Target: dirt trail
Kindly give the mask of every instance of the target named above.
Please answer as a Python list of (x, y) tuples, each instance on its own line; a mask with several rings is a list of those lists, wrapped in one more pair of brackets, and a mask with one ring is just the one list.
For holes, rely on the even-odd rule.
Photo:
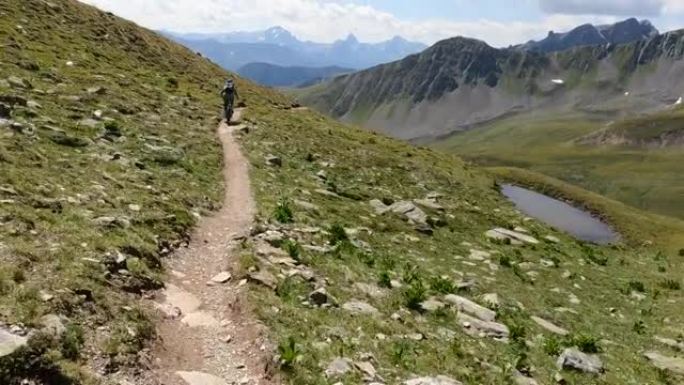
[(265, 368), (271, 350), (264, 338), (264, 328), (250, 317), (242, 303), (246, 286), (242, 286), (235, 277), (224, 283), (211, 281), (222, 273), (222, 282), (236, 263), (237, 251), (241, 238), (247, 236), (254, 217), (255, 205), (251, 193), (247, 162), (233, 136), (234, 132), (243, 127), (239, 124), (243, 110), (237, 109), (230, 125), (222, 123), (217, 131), (223, 146), (225, 191), (223, 208), (213, 216), (201, 219), (189, 247), (178, 250), (168, 261), (167, 268), (172, 274), (166, 288), (155, 304), (166, 316), (158, 327), (160, 342), (156, 351), (155, 376), (158, 383), (165, 385), (228, 385), (237, 384), (266, 385), (274, 383), (265, 378)]

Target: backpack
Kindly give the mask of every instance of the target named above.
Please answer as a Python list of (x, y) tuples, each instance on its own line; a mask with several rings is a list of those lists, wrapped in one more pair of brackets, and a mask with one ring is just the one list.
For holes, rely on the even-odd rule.
[(233, 96), (235, 92), (235, 85), (233, 81), (231, 80), (225, 82), (223, 93), (224, 92), (226, 96)]

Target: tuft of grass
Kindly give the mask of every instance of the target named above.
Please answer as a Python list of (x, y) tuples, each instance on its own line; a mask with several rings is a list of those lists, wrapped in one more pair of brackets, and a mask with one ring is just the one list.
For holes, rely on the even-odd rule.
[(403, 291), (404, 302), (407, 308), (418, 311), (418, 310), (422, 310), (420, 304), (427, 299), (427, 291), (421, 279), (413, 279), (409, 284)]
[(281, 200), (277, 205), (274, 210), (273, 215), (274, 219), (280, 223), (286, 224), (287, 223), (294, 223), (294, 214), (290, 204), (288, 200)]
[(659, 286), (665, 289), (676, 291), (681, 290), (681, 282), (677, 280), (671, 279), (667, 279), (662, 281), (659, 283)]
[(279, 361), (282, 368), (288, 370), (292, 370), (300, 354), (300, 351), (297, 345), (296, 339), (291, 336), (286, 339), (280, 342), (277, 349), (279, 354)]
[(334, 246), (344, 242), (348, 242), (349, 240), (348, 234), (343, 226), (337, 223), (330, 226), (329, 231), (329, 236), (328, 240), (329, 244)]
[(452, 280), (439, 276), (435, 277), (432, 277), (429, 284), (431, 290), (437, 293), (442, 294), (452, 294), (458, 291), (457, 287)]

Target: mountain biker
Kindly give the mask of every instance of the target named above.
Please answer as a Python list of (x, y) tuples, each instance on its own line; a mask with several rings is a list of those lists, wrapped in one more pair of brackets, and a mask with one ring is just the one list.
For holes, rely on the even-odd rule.
[(228, 121), (232, 118), (235, 99), (239, 97), (235, 83), (233, 78), (229, 78), (225, 83), (221, 93), (220, 93), (224, 103), (224, 115), (226, 120)]

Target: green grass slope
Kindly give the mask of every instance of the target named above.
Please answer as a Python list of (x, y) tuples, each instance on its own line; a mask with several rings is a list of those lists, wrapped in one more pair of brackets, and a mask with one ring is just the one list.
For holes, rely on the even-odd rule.
[[(682, 294), (679, 288), (682, 256), (678, 249), (660, 253), (657, 248), (597, 247), (577, 242), (519, 214), (495, 190), (493, 180), (449, 155), (414, 147), (337, 123), (314, 113), (296, 110), (286, 115), (273, 109), (252, 108), (246, 116), (253, 129), (243, 140), (252, 163), (252, 176), (259, 206), (260, 231), (270, 230), (268, 238), (294, 259), (289, 267), (277, 259), (255, 256), (252, 251), (260, 248), (258, 239), (247, 243), (241, 263), (244, 272), (269, 272), (278, 280), (276, 290), (255, 286), (252, 296), (258, 314), (266, 322), (278, 344), (282, 366), (292, 384), (361, 383), (370, 376), (360, 368), (342, 375), (326, 377), (325, 370), (337, 356), (358, 363), (369, 362), (386, 383), (397, 384), (415, 376), (447, 375), (468, 384), (510, 384), (522, 372), (543, 384), (555, 382), (557, 355), (565, 346), (578, 345), (587, 352), (598, 351), (608, 370), (600, 376), (564, 371), (560, 375), (571, 384), (673, 384), (681, 381), (674, 374), (653, 368), (641, 355), (652, 348), (673, 356), (678, 353), (653, 341), (655, 335), (680, 336)], [(457, 293), (485, 305), (485, 294), (498, 293), (501, 303), (494, 307), (497, 321), (507, 325), (512, 333), (509, 344), (469, 335), (452, 307), (431, 311), (419, 310), (418, 302), (431, 298), (441, 301), (447, 293)], [(433, 219), (434, 235), (423, 235), (398, 214), (377, 214), (368, 202), (373, 199), (391, 201), (422, 199), (429, 195), (442, 195), (438, 202), (444, 210), (424, 208)], [(483, 233), (497, 226), (509, 228), (524, 227), (538, 240), (550, 235), (561, 238), (560, 242), (542, 241), (539, 245), (517, 246), (488, 240)], [(547, 319), (569, 330), (569, 336), (555, 336), (531, 321), (531, 315)], [(312, 306), (307, 298), (314, 289), (323, 287), (334, 300), (329, 308)], [(376, 308), (378, 313), (356, 315), (344, 309), (350, 301), (362, 301)], [(271, 166), (264, 158), (275, 155), (282, 159), (282, 167)], [(486, 251), (484, 259), (472, 250)], [(634, 221), (642, 218), (635, 209)]]
[(684, 218), (684, 175), (680, 171), (684, 156), (677, 138), (681, 136), (681, 112), (674, 111), (651, 116), (619, 120), (606, 128), (606, 122), (602, 120), (592, 120), (581, 114), (567, 115), (529, 115), (498, 121), (490, 125), (453, 136), (434, 144), (437, 148), (458, 154), (477, 163), (490, 166), (513, 166), (543, 173), (638, 208), (677, 218)]
[[(133, 24), (72, 0), (9, 0), (0, 2), (0, 101), (4, 117), (0, 122), (0, 323), (22, 327), (26, 332), (40, 330), (48, 315), (59, 315), (68, 332), (61, 337), (39, 332), (18, 360), (0, 359), (0, 384), (13, 384), (23, 377), (41, 377), (52, 381), (94, 381), (93, 371), (80, 371), (79, 366), (97, 367), (104, 372), (116, 371), (120, 366), (133, 362), (155, 330), (137, 303), (138, 294), (161, 286), (160, 258), (185, 239), (197, 216), (215, 209), (222, 196), (220, 146), (214, 134), (218, 121), (219, 101), (217, 95), (226, 73), (199, 56)], [(241, 83), (248, 104), (260, 99), (250, 87)]]
[[(524, 375), (550, 384), (558, 373), (556, 359), (570, 345), (600, 357), (607, 370), (598, 375), (563, 370), (561, 375), (572, 384), (675, 384), (682, 381), (675, 373), (654, 368), (641, 354), (652, 349), (675, 358), (676, 349), (654, 341), (655, 335), (677, 340), (682, 336), (682, 252), (650, 247), (597, 247), (577, 242), (519, 214), (495, 189), (494, 179), (452, 156), (398, 142), (345, 126), (309, 111), (292, 109), (289, 99), (240, 81), (248, 108), (244, 120), (250, 132), (241, 140), (252, 165), (251, 177), (259, 208), (258, 226), (244, 245), (236, 277), (273, 278), (275, 291), (255, 283), (250, 286), (251, 306), (258, 317), (269, 326), (285, 381), (292, 384), (362, 384), (364, 376), (392, 385), (417, 376), (447, 375), (467, 384), (508, 384)], [(28, 347), (0, 358), (0, 383), (75, 384), (109, 383), (107, 374), (134, 368), (154, 334), (154, 313), (140, 306), (141, 295), (162, 285), (161, 258), (185, 239), (197, 216), (214, 210), (221, 194), (220, 151), (215, 134), (219, 106), (215, 97), (225, 73), (196, 55), (130, 23), (70, 0), (36, 1), (9, 0), (1, 3), (0, 102), (7, 105), (0, 135), (0, 328), (31, 334)], [(508, 343), (479, 336), (453, 305), (426, 312), (418, 304), (431, 297), (444, 303), (446, 293), (456, 293), (485, 305), (484, 293), (498, 293), (499, 305), (491, 304), (495, 320), (509, 329)], [(396, 213), (377, 214), (368, 202), (374, 198), (390, 201), (422, 199), (429, 195), (437, 200), (422, 203), (429, 219), (418, 228)], [(489, 240), (483, 233), (495, 227), (521, 227), (541, 242), (525, 245)], [(312, 307), (306, 299), (315, 288), (324, 288), (337, 299), (328, 307)], [(337, 356), (356, 362), (347, 373), (325, 377), (326, 367)], [(568, 330), (568, 336), (553, 336), (530, 318), (537, 315)], [(354, 314), (345, 309), (353, 299), (375, 308), (375, 313)], [(57, 316), (66, 329), (61, 334), (43, 326)], [(272, 166), (269, 156), (281, 157), (282, 167)], [(263, 248), (266, 239), (282, 251)]]

